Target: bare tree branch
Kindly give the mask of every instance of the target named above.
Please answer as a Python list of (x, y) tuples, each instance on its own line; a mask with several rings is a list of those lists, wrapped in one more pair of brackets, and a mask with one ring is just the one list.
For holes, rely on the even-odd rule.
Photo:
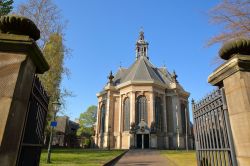
[(218, 34), (210, 39), (206, 45), (210, 46), (216, 43), (223, 43), (233, 39), (245, 37), (250, 37), (250, 0), (223, 0), (222, 2), (210, 10), (209, 13), (210, 18), (210, 22), (214, 24), (218, 24), (223, 26), (223, 31)]
[(22, 2), (24, 3), (19, 4), (17, 9), (16, 14), (18, 14), (29, 18), (37, 25), (41, 32), (41, 37), (38, 43), (41, 49), (44, 48), (45, 44), (49, 39), (50, 35), (55, 33), (59, 34), (63, 36), (63, 30), (64, 30), (66, 26), (66, 22), (63, 18), (61, 14), (61, 12), (58, 8), (53, 2), (52, 0), (29, 0), (26, 2)]

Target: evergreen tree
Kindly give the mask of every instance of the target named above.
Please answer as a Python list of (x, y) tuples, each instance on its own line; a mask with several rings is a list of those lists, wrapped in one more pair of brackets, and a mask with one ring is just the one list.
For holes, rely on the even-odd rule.
[(0, 16), (3, 16), (9, 14), (12, 10), (13, 8), (12, 3), (13, 5), (13, 0), (0, 0)]

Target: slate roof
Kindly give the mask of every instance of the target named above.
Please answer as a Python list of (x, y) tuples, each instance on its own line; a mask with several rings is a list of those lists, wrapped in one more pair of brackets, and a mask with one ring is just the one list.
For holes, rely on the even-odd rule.
[(166, 68), (157, 68), (153, 66), (147, 58), (148, 57), (142, 56), (140, 56), (128, 69), (122, 68), (121, 67), (115, 75), (115, 76), (113, 80), (116, 86), (117, 85), (129, 81), (133, 82), (152, 81), (164, 84), (168, 84), (173, 81), (171, 77), (170, 73), (167, 72)]
[[(164, 87), (167, 86), (167, 88), (174, 88), (183, 89), (176, 79), (178, 75), (173, 75), (168, 72), (165, 67), (158, 68), (153, 66), (149, 60), (148, 55), (148, 43), (144, 38), (144, 32), (140, 31), (139, 39), (137, 40), (136, 45), (136, 60), (128, 69), (124, 68), (120, 68), (117, 72), (112, 80), (112, 85), (117, 86), (121, 84), (123, 84), (117, 88), (124, 86), (123, 85), (127, 86), (127, 83), (152, 83), (156, 84), (161, 85)], [(104, 93), (106, 85), (101, 92), (99, 93)], [(113, 78), (112, 72), (109, 78)], [(110, 81), (106, 84), (109, 85)]]

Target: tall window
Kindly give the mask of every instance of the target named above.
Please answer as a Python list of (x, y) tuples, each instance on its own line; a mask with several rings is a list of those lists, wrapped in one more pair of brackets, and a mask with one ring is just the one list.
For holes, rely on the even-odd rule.
[(123, 130), (125, 131), (129, 131), (130, 125), (130, 103), (129, 98), (127, 98), (124, 100), (123, 111)]
[(182, 130), (185, 135), (186, 133), (186, 117), (187, 119), (186, 114), (186, 106), (183, 104), (181, 104), (181, 118)]
[(106, 111), (104, 103), (101, 107), (101, 133), (104, 132), (105, 132), (105, 119)]
[(143, 118), (146, 123), (147, 123), (147, 100), (145, 96), (140, 96), (137, 98), (136, 105), (136, 125), (137, 123), (138, 125)]
[(156, 128), (161, 131), (162, 129), (162, 115), (163, 117), (162, 110), (162, 104), (161, 99), (160, 97), (156, 97), (155, 100), (155, 120)]

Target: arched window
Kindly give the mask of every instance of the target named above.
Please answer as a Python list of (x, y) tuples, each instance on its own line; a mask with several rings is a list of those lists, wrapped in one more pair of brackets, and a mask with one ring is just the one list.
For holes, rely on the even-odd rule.
[(183, 133), (186, 134), (186, 125), (187, 121), (186, 120), (187, 116), (186, 118), (187, 114), (186, 116), (186, 108), (185, 104), (181, 104), (181, 125)]
[(136, 105), (136, 115), (135, 120), (136, 118), (136, 125), (137, 123), (138, 125), (143, 118), (146, 123), (147, 123), (147, 100), (145, 96), (140, 96), (137, 98)]
[(156, 97), (155, 100), (155, 107), (154, 105), (155, 109), (155, 124), (157, 129), (161, 131), (162, 129), (162, 104), (161, 99), (160, 97)]
[(100, 132), (103, 133), (101, 132), (105, 132), (105, 119), (106, 111), (104, 103), (101, 107), (101, 128)]
[(124, 100), (123, 111), (123, 130), (125, 131), (129, 131), (130, 127), (130, 103), (129, 98), (127, 98)]

